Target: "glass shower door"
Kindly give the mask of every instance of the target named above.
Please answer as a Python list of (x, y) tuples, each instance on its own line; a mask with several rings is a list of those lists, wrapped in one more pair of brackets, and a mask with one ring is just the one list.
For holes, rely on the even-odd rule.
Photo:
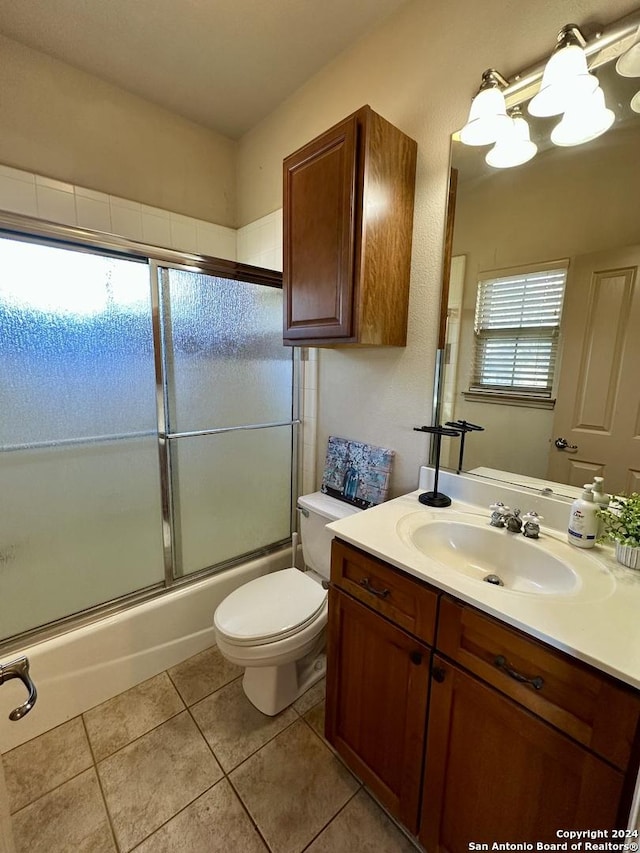
[(161, 268), (159, 278), (164, 358), (165, 412), (169, 472), (173, 505), (172, 544), (174, 575), (178, 577), (225, 564), (287, 540), (291, 534), (291, 506), (293, 419), (293, 353), (282, 345), (282, 290), (268, 286), (206, 275), (181, 269)]
[(0, 239), (0, 502), (0, 640), (164, 581), (151, 302), (148, 264), (119, 258), (5, 238)]

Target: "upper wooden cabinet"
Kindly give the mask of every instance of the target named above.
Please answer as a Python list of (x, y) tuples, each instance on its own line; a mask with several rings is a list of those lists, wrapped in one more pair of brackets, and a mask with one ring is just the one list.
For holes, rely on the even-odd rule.
[(284, 160), (284, 344), (323, 346), (346, 344), (405, 346), (406, 338), (417, 144), (366, 105)]

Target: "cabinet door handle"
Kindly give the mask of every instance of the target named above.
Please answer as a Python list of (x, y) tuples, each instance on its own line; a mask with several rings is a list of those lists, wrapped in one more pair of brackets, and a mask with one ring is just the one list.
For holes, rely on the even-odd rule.
[(445, 681), (446, 671), (443, 667), (435, 666), (432, 669), (432, 677), (436, 682), (441, 683)]
[(420, 665), (423, 659), (422, 654), (418, 651), (412, 651), (409, 656), (412, 664), (416, 665)]
[(359, 585), (363, 587), (365, 590), (374, 595), (381, 598), (386, 598), (390, 594), (390, 590), (386, 588), (381, 590), (377, 589), (371, 585), (369, 578), (363, 578), (359, 581)]
[(533, 687), (539, 691), (544, 685), (544, 679), (540, 676), (528, 677), (518, 672), (509, 666), (504, 656), (499, 655), (495, 657), (494, 662), (495, 666), (503, 671), (510, 677), (519, 682), (531, 685)]

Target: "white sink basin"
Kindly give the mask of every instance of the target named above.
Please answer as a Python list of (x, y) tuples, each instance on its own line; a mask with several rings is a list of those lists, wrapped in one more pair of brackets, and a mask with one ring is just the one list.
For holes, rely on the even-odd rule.
[(489, 578), (497, 590), (536, 595), (573, 595), (584, 592), (599, 596), (608, 594), (613, 588), (613, 580), (597, 561), (556, 537), (542, 532), (540, 540), (533, 540), (489, 525), (488, 519), (470, 514), (452, 512), (445, 517), (443, 512), (420, 511), (404, 517), (398, 522), (397, 531), (403, 543), (444, 567), (479, 582), (484, 582)]

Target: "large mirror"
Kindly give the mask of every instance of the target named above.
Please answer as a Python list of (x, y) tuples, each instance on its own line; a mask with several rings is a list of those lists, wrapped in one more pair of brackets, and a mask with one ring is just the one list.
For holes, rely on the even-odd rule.
[[(638, 41), (638, 32), (626, 30), (626, 36), (589, 59), (590, 68), (597, 76), (616, 121), (606, 133), (584, 144), (558, 148), (549, 138), (560, 117), (532, 119), (525, 99), (521, 107), (539, 151), (530, 161), (512, 168), (492, 168), (484, 159), (491, 146), (471, 147), (452, 137), (452, 176), (457, 179), (454, 208), (450, 196), (449, 219), (454, 222), (444, 274), (449, 296), (443, 300), (443, 329), (446, 322), (446, 336), (438, 379), (439, 395), (436, 417), (440, 423), (463, 420), (484, 427), (484, 431), (467, 433), (463, 470), (519, 482), (519, 475), (576, 487), (603, 475), (607, 492), (640, 492), (640, 129), (640, 76), (621, 76), (618, 59)], [(529, 327), (514, 342), (514, 333), (500, 332), (493, 340), (486, 330), (510, 306), (535, 327), (535, 310), (518, 303), (524, 288), (540, 294), (540, 321), (551, 340), (538, 339)], [(443, 468), (458, 469), (460, 439), (444, 439), (441, 458)], [(557, 289), (564, 290), (557, 305)]]

